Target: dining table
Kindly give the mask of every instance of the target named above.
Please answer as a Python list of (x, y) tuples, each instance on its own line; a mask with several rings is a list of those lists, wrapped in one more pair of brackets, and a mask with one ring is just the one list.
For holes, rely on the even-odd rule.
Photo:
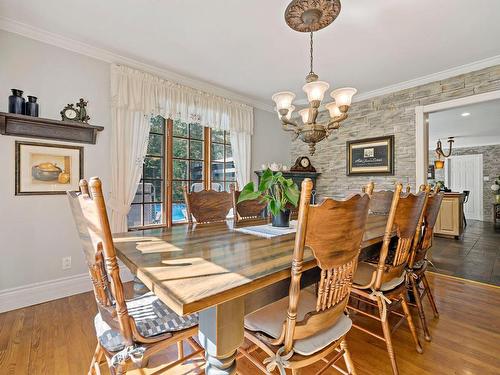
[[(268, 238), (238, 231), (239, 224), (229, 220), (223, 223), (203, 224), (182, 224), (169, 227), (114, 234), (114, 243), (118, 257), (142, 283), (153, 292), (169, 307), (180, 315), (199, 313), (199, 340), (205, 351), (205, 374), (235, 374), (237, 350), (244, 340), (244, 316), (249, 313), (288, 295), (295, 238), (294, 233)], [(361, 261), (373, 255), (383, 240), (387, 218), (383, 215), (369, 215), (359, 257)], [(302, 287), (314, 284), (321, 276), (311, 249), (305, 247), (302, 280)]]

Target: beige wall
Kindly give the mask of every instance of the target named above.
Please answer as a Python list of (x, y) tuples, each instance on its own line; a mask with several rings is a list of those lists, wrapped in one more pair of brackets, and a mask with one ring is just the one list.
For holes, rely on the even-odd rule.
[[(105, 186), (109, 186), (110, 169), (108, 164), (109, 130), (110, 115), (109, 108), (109, 66), (105, 63), (13, 34), (0, 31), (0, 50), (2, 54), (0, 61), (0, 111), (8, 112), (8, 98), (11, 88), (23, 89), (25, 97), (29, 95), (38, 96), (40, 104), (40, 116), (55, 119), (61, 118), (59, 112), (66, 104), (76, 102), (81, 96), (89, 101), (88, 109), (92, 124), (104, 126), (105, 130), (99, 134), (97, 145), (84, 145), (84, 172), (87, 177), (97, 175), (102, 178)], [(0, 179), (0, 247), (2, 254), (0, 265), (0, 290), (85, 273), (86, 268), (69, 209), (67, 199), (64, 195), (40, 196), (14, 196), (14, 143), (21, 138), (0, 135), (0, 156), (2, 173)], [(72, 256), (72, 269), (62, 270), (61, 257)], [(50, 141), (35, 139), (24, 139), (33, 142), (58, 143)]]
[(273, 113), (256, 109), (254, 112), (256, 125), (252, 141), (252, 177), (256, 182), (256, 176), (253, 171), (261, 170), (261, 165), (267, 163), (276, 162), (290, 166), (290, 155), (291, 137), (289, 133), (284, 132), (281, 128), (281, 123), (276, 113)]

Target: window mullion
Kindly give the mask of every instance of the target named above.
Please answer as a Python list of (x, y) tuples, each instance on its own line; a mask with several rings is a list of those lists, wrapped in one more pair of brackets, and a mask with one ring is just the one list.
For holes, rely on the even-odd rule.
[(203, 167), (204, 173), (204, 187), (207, 191), (211, 189), (211, 155), (211, 128), (207, 127), (204, 127), (204, 169)]

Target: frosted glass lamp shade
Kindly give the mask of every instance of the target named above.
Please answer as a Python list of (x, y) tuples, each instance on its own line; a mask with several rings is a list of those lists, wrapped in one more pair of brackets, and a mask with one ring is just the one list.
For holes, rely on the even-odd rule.
[(331, 118), (337, 117), (342, 115), (342, 114), (335, 102), (331, 102), (327, 104), (326, 103), (325, 107), (329, 112)]
[(309, 102), (316, 101), (322, 101), (324, 97), (325, 92), (328, 90), (329, 86), (330, 85), (326, 82), (322, 81), (315, 81), (308, 83), (303, 86), (303, 91), (307, 94), (308, 100)]
[(350, 106), (352, 101), (352, 97), (356, 94), (357, 90), (354, 88), (346, 87), (344, 88), (340, 88), (335, 90), (331, 92), (331, 96), (335, 101), (335, 102), (338, 107), (345, 106)]
[(305, 125), (308, 121), (309, 117), (309, 108), (304, 108), (306, 109), (303, 109), (298, 112), (302, 119), (302, 121)]
[(272, 96), (272, 100), (276, 103), (276, 107), (278, 112), (282, 109), (288, 109), (290, 108), (295, 97), (295, 94), (291, 92), (279, 92), (277, 93), (276, 93)]
[[(288, 120), (290, 120), (293, 112), (294, 112), (295, 108), (296, 107), (292, 105), (288, 108), (288, 112), (286, 116), (284, 117)], [(277, 111), (278, 115), (281, 119), (281, 114), (280, 116), (278, 109)]]

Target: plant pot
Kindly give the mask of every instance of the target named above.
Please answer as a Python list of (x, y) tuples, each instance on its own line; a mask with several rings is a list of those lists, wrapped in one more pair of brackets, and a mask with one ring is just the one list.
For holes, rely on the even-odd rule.
[(500, 204), (500, 194), (496, 194), (495, 197), (495, 202), (498, 204)]
[(286, 211), (282, 211), (277, 215), (272, 215), (272, 226), (277, 227), (289, 227), (290, 221), (290, 210), (284, 210)]

